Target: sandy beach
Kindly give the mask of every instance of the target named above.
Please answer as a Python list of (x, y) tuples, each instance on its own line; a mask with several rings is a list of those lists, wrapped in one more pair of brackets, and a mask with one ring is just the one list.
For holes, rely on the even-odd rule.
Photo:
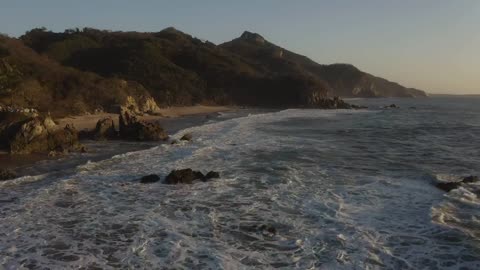
[[(139, 116), (140, 120), (151, 121), (162, 121), (161, 125), (171, 130), (175, 126), (189, 125), (199, 120), (198, 119), (188, 120), (181, 120), (176, 118), (191, 116), (197, 116), (235, 109), (233, 107), (221, 106), (209, 106), (197, 105), (186, 107), (175, 107), (163, 108), (158, 111), (158, 115), (149, 115)], [(90, 154), (85, 158), (90, 159), (98, 158), (97, 156), (105, 158), (109, 156), (109, 152), (112, 155), (151, 147), (151, 143), (147, 142), (87, 142)], [(39, 161), (46, 160), (56, 160), (60, 157), (49, 157), (45, 154), (11, 155), (6, 151), (0, 151), (0, 169), (8, 168), (13, 169), (17, 169), (17, 174), (22, 175), (27, 174), (26, 169)], [(77, 130), (89, 130), (94, 129), (98, 120), (109, 116), (113, 118), (117, 129), (118, 129), (118, 114), (108, 113), (101, 113), (99, 114), (67, 117), (54, 120), (61, 126), (72, 123)], [(80, 164), (82, 159), (78, 157), (69, 156), (71, 160), (78, 159)], [(121, 150), (109, 150), (112, 146)], [(67, 155), (61, 159), (69, 160)]]
[[(149, 121), (155, 121), (167, 118), (173, 118), (178, 117), (212, 113), (224, 111), (232, 110), (232, 107), (224, 106), (213, 106), (195, 105), (197, 106), (174, 107), (162, 108), (157, 111), (158, 115), (146, 115), (138, 117), (142, 120)], [(118, 114), (108, 113), (101, 113), (99, 114), (67, 117), (59, 119), (56, 119), (60, 126), (64, 126), (67, 124), (73, 124), (76, 129), (79, 130), (91, 129), (95, 128), (97, 122), (101, 119), (109, 116), (113, 118), (115, 122), (116, 127), (118, 127)]]

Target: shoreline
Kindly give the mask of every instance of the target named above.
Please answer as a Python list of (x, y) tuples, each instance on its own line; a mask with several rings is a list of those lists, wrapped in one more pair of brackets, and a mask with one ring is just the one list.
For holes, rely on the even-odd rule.
[[(176, 107), (162, 108), (156, 112), (159, 115), (149, 115), (147, 114), (137, 117), (141, 120), (149, 122), (153, 122), (161, 120), (176, 118), (187, 116), (203, 115), (208, 114), (221, 112), (234, 110), (236, 107), (228, 106), (212, 106), (196, 105), (194, 106)], [(85, 130), (93, 130), (99, 120), (106, 117), (110, 117), (114, 120), (115, 126), (118, 130), (119, 122), (119, 114), (111, 113), (101, 113), (97, 114), (65, 117), (56, 120), (61, 127), (71, 123), (78, 131)]]
[[(19, 177), (29, 175), (43, 173), (54, 170), (55, 171), (72, 167), (90, 161), (97, 161), (109, 158), (116, 155), (133, 151), (137, 151), (150, 148), (166, 142), (149, 142), (116, 140), (112, 141), (101, 141), (81, 140), (81, 143), (85, 145), (89, 151), (85, 154), (71, 153), (67, 155), (55, 157), (50, 157), (46, 154), (11, 155), (6, 151), (0, 151), (0, 169), (9, 169), (15, 171)], [(154, 122), (158, 121), (165, 129), (169, 135), (173, 134), (184, 128), (201, 124), (214, 117), (220, 112), (231, 111), (236, 110), (236, 107), (228, 106), (209, 106), (197, 105), (188, 107), (176, 107), (164, 108), (158, 111), (159, 115), (148, 115), (140, 116), (139, 119), (150, 122)], [(109, 116), (113, 118), (115, 122), (115, 126), (118, 130), (118, 118), (119, 114), (106, 113), (92, 115), (74, 116), (57, 119), (54, 120), (61, 126), (68, 124), (72, 124), (78, 131), (85, 130), (93, 130), (98, 120)]]

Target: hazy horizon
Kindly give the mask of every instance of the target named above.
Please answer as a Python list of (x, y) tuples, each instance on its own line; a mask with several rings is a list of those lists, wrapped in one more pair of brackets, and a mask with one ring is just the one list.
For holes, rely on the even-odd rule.
[(355, 1), (330, 2), (324, 1), (310, 1), (295, 2), (270, 0), (259, 3), (230, 3), (214, 0), (198, 2), (180, 1), (156, 1), (130, 2), (125, 0), (96, 2), (68, 3), (58, 0), (48, 0), (40, 2), (29, 0), (21, 0), (14, 3), (0, 0), (2, 7), (0, 14), (1, 32), (16, 38), (32, 28), (44, 27), (55, 32), (77, 27), (90, 27), (108, 30), (154, 32), (172, 26), (191, 35), (219, 44), (236, 38), (245, 30), (259, 33), (268, 40), (291, 51), (304, 55), (321, 64), (349, 63), (368, 73), (397, 82), (405, 86), (421, 89), (433, 94), (480, 94), (480, 55), (476, 52), (480, 45), (480, 37), (477, 28), (480, 23), (480, 2), (471, 0), (457, 1), (412, 1), (392, 2), (373, 0), (359, 2)]

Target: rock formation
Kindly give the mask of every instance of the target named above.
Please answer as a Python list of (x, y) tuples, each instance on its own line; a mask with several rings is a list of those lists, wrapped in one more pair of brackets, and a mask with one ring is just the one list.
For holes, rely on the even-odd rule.
[(11, 124), (6, 131), (7, 142), (10, 153), (15, 154), (46, 153), (53, 151), (62, 152), (81, 151), (82, 147), (79, 143), (77, 130), (71, 125), (67, 125), (63, 128), (55, 124), (55, 122), (49, 117), (34, 117), (26, 120)]
[(114, 120), (110, 117), (105, 117), (107, 118), (100, 119), (97, 123), (92, 135), (93, 139), (98, 140), (105, 140), (114, 139), (118, 138), (118, 133), (115, 128)]
[(189, 169), (173, 170), (165, 179), (165, 183), (168, 184), (192, 184), (194, 180), (199, 180), (204, 182), (214, 178), (219, 178), (220, 176), (218, 172), (211, 171), (205, 175), (199, 171), (193, 171), (192, 169), (188, 168)]
[(436, 184), (436, 187), (445, 191), (448, 192), (454, 189), (456, 189), (460, 187), (464, 184), (469, 183), (474, 183), (480, 181), (480, 178), (479, 180), (478, 176), (467, 176), (469, 177), (464, 177), (463, 179), (457, 182), (441, 182)]
[(144, 141), (159, 141), (168, 139), (168, 134), (164, 130), (158, 122), (151, 123), (147, 122), (138, 120), (138, 119), (134, 112), (128, 109), (129, 108), (122, 107), (119, 117), (119, 134), (122, 139)]

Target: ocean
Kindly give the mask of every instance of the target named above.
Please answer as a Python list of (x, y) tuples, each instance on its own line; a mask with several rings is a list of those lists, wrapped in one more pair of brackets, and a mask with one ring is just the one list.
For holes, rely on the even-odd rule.
[[(109, 159), (84, 162), (65, 172), (46, 172), (0, 183), (0, 195), (12, 200), (0, 203), (0, 265), (7, 269), (314, 269), (480, 269), (480, 183), (472, 183), (447, 193), (434, 186), (439, 181), (454, 181), (470, 175), (480, 175), (480, 97), (435, 96), (421, 99), (353, 99), (348, 102), (370, 106), (364, 110), (329, 110), (295, 109), (265, 112), (228, 112), (199, 125), (178, 130), (172, 137), (179, 138), (186, 133), (192, 133), (193, 141), (176, 145), (162, 144), (143, 150), (119, 154)], [(163, 179), (172, 169), (191, 168), (205, 173), (212, 170), (220, 172), (220, 179), (188, 185), (140, 184), (137, 179), (148, 174), (157, 174)], [(401, 109), (381, 109), (392, 103), (397, 104)]]

